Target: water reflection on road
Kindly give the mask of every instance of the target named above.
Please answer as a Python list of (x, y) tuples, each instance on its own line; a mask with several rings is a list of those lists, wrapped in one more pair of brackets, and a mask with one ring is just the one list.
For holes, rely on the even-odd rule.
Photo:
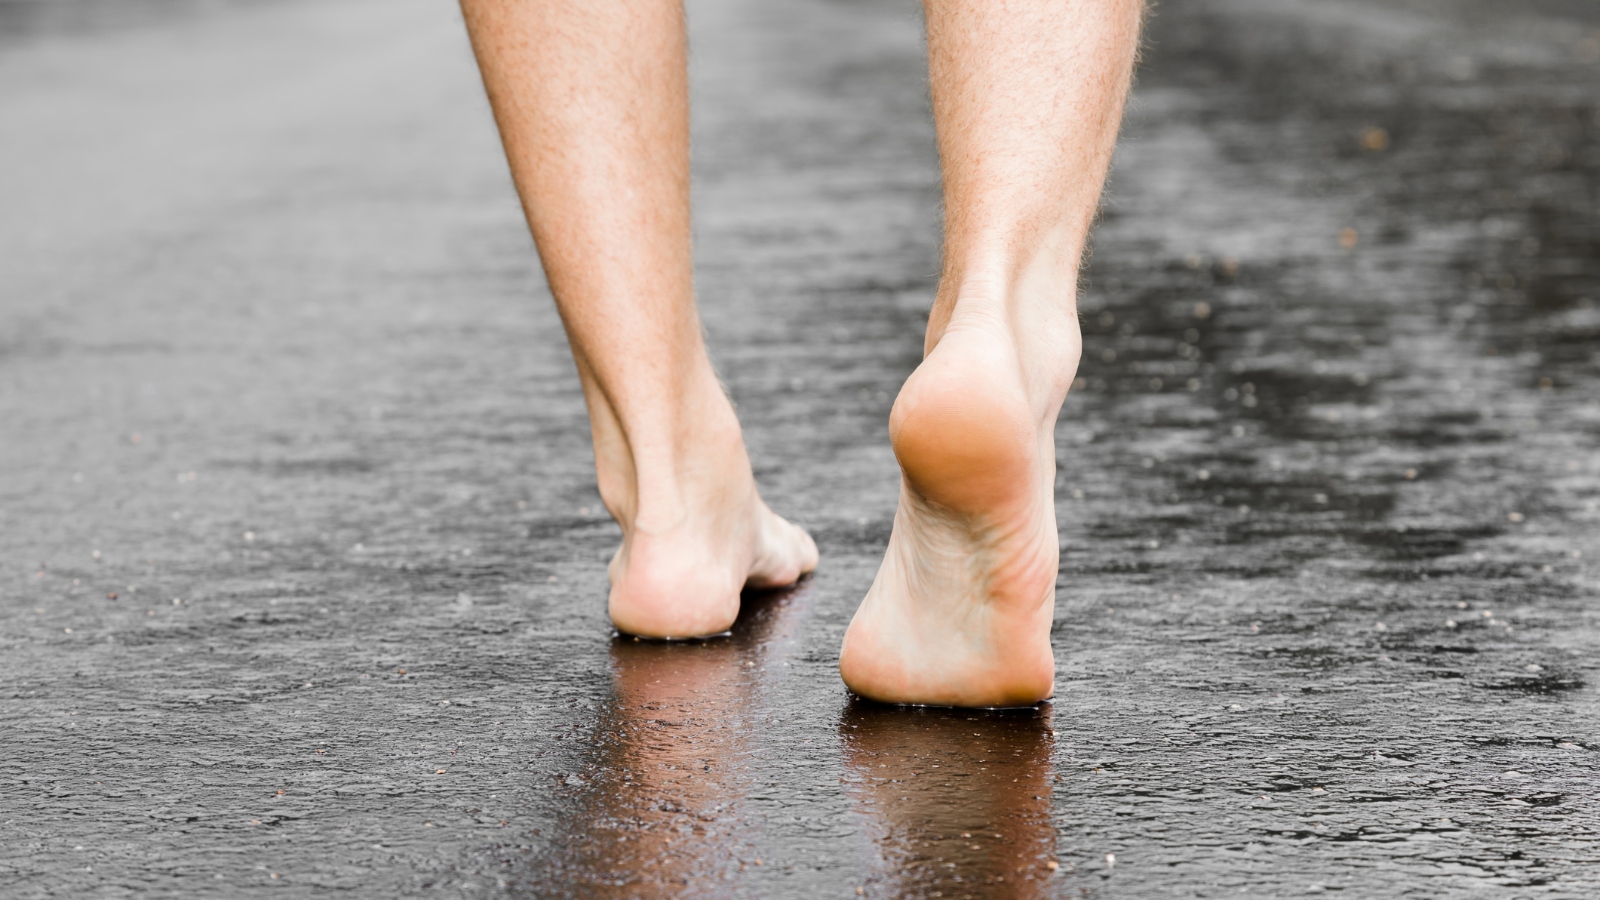
[(611, 649), (617, 703), (609, 727), (602, 777), (574, 821), (575, 848), (594, 875), (606, 883), (648, 893), (671, 887), (705, 888), (732, 875), (749, 857), (742, 805), (750, 787), (750, 773), (743, 762), (750, 748), (749, 724), (739, 721), (748, 714), (755, 685), (740, 668), (745, 649), (729, 641), (701, 647), (616, 640)]
[[(571, 811), (536, 862), (515, 880), (527, 886), (566, 884), (582, 897), (759, 896), (757, 874), (778, 877), (771, 858), (762, 873), (759, 814), (750, 808), (766, 779), (761, 759), (774, 684), (783, 674), (787, 653), (809, 612), (807, 588), (797, 590), (749, 599), (730, 637), (701, 642), (665, 643), (617, 637), (609, 648), (615, 700), (601, 713), (589, 762), (566, 783), (575, 789)], [(875, 861), (856, 885), (866, 897), (1043, 897), (1052, 881), (1055, 838), (1051, 820), (1050, 710), (976, 711), (891, 707), (852, 700), (839, 721), (841, 784), (864, 855)]]
[(657, 642), (618, 636), (609, 647), (615, 701), (601, 716), (594, 740), (595, 754), (574, 809), (529, 881), (581, 886), (581, 894), (596, 896), (720, 896), (733, 892), (740, 873), (758, 862), (745, 805), (755, 778), (752, 754), (760, 737), (761, 699), (772, 650), (791, 640), (807, 611), (807, 588), (747, 596), (731, 636), (695, 642)]
[(875, 844), (879, 861), (863, 892), (872, 897), (968, 897), (1029, 898), (1049, 896), (1056, 835), (1051, 820), (1050, 708), (998, 711), (899, 708), (852, 702), (841, 724), (849, 793)]

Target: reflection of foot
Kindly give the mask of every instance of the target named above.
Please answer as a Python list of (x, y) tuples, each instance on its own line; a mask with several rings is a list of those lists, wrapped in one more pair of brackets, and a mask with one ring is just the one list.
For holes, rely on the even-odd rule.
[(544, 896), (561, 884), (559, 896), (605, 898), (716, 897), (748, 893), (730, 889), (730, 873), (760, 857), (746, 797), (759, 781), (752, 747), (760, 743), (753, 729), (740, 725), (759, 719), (769, 679), (780, 676), (782, 661), (794, 655), (810, 603), (807, 586), (790, 590), (765, 592), (747, 599), (728, 639), (694, 645), (617, 637), (610, 644), (612, 699), (603, 705), (575, 773), (578, 781), (560, 825), (531, 864), (504, 872), (513, 880), (512, 895)]
[(845, 638), (839, 667), (846, 683), (857, 694), (880, 701), (965, 706), (1030, 705), (1052, 695), (1054, 666), (1049, 638), (1059, 553), (1053, 503), (1055, 418), (1076, 365), (1080, 338), (1071, 311), (1056, 315), (1050, 327), (1019, 332), (1002, 313), (958, 307), (937, 344), (904, 385), (890, 417), (891, 440), (903, 473), (901, 497), (885, 559)]
[(639, 505), (630, 498), (617, 504), (602, 474), (602, 492), (624, 530), (624, 541), (610, 564), (611, 590), (609, 608), (614, 625), (625, 633), (649, 637), (676, 638), (703, 636), (727, 631), (738, 615), (741, 589), (790, 585), (815, 568), (819, 556), (813, 541), (803, 530), (774, 514), (759, 497), (742, 442), (736, 432), (720, 451), (710, 448), (716, 442), (707, 440), (695, 451), (704, 457), (683, 467), (690, 473), (675, 493), (681, 498), (674, 515), (652, 517), (632, 511)]
[(1005, 711), (902, 709), (854, 702), (847, 707), (840, 728), (847, 776), (847, 791), (873, 839), (880, 859), (868, 879), (867, 896), (1029, 898), (1059, 896), (1051, 806), (1050, 708)]

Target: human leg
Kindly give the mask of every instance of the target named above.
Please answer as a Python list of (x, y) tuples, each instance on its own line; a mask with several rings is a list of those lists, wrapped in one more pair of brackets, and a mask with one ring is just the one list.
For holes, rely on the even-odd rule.
[(840, 672), (853, 692), (877, 700), (969, 706), (1022, 705), (1045, 699), (1053, 693), (1053, 656), (1049, 639), (1059, 552), (1054, 510), (1054, 422), (1076, 371), (1081, 346), (1075, 299), (1078, 268), (1114, 145), (1137, 46), (1141, 0), (926, 0), (931, 86), (945, 191), (944, 264), (925, 342), (925, 359), (902, 388), (890, 417), (891, 441), (902, 470), (901, 496), (885, 560), (845, 637)]
[(693, 295), (689, 213), (688, 114), (685, 34), (680, 0), (610, 0), (577, 4), (556, 0), (462, 0), (463, 12), (523, 206), (573, 351), (591, 421), (600, 494), (623, 531), (623, 542), (611, 565), (610, 612), (620, 630), (648, 636), (688, 637), (725, 631), (737, 614), (741, 587), (788, 584), (816, 565), (816, 549), (807, 534), (770, 512), (756, 490), (736, 415), (717, 381), (704, 345)]

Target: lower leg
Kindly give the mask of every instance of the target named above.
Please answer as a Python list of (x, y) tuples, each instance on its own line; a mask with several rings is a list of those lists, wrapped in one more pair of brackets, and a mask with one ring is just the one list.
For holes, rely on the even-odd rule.
[(1053, 692), (1053, 657), (1049, 641), (1058, 558), (1053, 488), (1055, 419), (1075, 372), (1081, 345), (1074, 302), (1078, 267), (1111, 155), (1138, 40), (1140, 0), (1083, 0), (1068, 5), (1042, 0), (927, 0), (930, 72), (946, 199), (944, 265), (925, 343), (925, 359), (903, 387), (890, 417), (891, 439), (903, 473), (900, 503), (885, 560), (845, 639), (840, 670), (853, 691), (879, 700), (960, 705), (1013, 705), (1037, 702)]
[(815, 549), (806, 535), (768, 511), (755, 488), (737, 419), (711, 368), (694, 303), (690, 249), (686, 49), (680, 0), (622, 0), (577, 4), (553, 0), (462, 0), (462, 8), (520, 196), (575, 357), (590, 415), (601, 496), (625, 535), (612, 567), (611, 613), (619, 629), (654, 636), (691, 636), (724, 631), (737, 614), (741, 586), (788, 583), (815, 565)]

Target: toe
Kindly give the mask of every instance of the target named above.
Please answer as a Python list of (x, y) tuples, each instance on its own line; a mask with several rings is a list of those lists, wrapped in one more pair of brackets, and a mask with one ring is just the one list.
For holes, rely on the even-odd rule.
[(792, 584), (805, 574), (815, 570), (819, 553), (809, 534), (799, 527), (768, 511), (766, 525), (760, 551), (751, 569), (747, 584), (751, 587), (769, 588)]
[(804, 529), (791, 523), (790, 527), (794, 530), (800, 563), (799, 567), (801, 575), (813, 572), (818, 566), (820, 557), (818, 548), (810, 534)]

